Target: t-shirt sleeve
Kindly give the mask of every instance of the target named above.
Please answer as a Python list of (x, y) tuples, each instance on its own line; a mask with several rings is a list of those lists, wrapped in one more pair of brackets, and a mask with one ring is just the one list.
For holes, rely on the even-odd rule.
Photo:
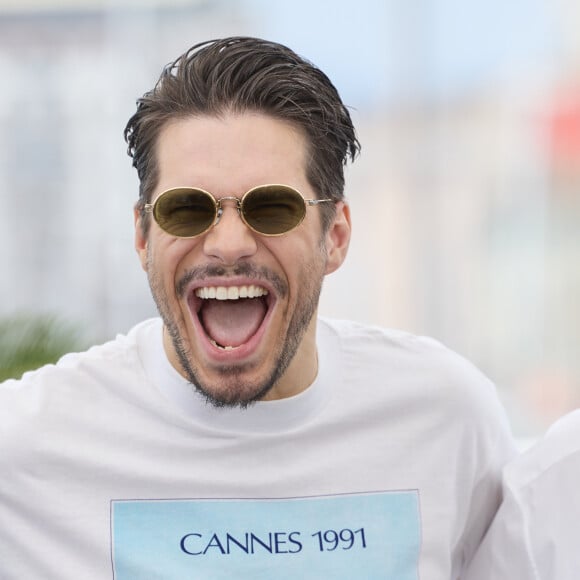
[(462, 579), (463, 580), (540, 580), (533, 557), (528, 533), (530, 524), (529, 517), (518, 493), (508, 487), (504, 492), (504, 500), (489, 529)]
[(488, 407), (483, 414), (486, 423), (479, 435), (478, 454), (478, 466), (474, 473), (470, 501), (470, 508), (468, 514), (464, 533), (461, 539), (463, 561), (465, 566), (472, 560), (486, 533), (490, 527), (502, 501), (502, 472), (505, 467), (516, 455), (516, 451), (507, 418), (497, 399), (494, 395), (488, 402)]

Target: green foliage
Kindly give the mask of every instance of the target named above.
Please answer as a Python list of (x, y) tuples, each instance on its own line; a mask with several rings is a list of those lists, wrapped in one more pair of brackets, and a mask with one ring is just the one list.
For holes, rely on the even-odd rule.
[(19, 378), (26, 370), (32, 370), (49, 363), (54, 363), (63, 355), (72, 351), (77, 351), (82, 347), (78, 332), (72, 325), (64, 323), (51, 316), (14, 315), (0, 320), (0, 382), (9, 378)]

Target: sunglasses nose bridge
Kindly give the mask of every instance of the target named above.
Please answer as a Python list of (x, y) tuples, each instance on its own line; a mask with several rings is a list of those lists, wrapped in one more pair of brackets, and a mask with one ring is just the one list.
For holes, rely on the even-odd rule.
[(223, 214), (224, 209), (222, 205), (224, 201), (231, 201), (235, 202), (235, 206), (239, 214), (241, 214), (241, 201), (238, 197), (234, 196), (225, 196), (215, 200), (216, 208), (217, 209), (216, 214), (215, 224), (214, 225), (218, 224)]

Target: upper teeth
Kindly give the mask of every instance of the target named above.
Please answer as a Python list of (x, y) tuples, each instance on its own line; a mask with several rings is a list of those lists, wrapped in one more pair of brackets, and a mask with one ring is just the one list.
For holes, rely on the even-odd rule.
[(265, 288), (253, 285), (245, 285), (241, 286), (231, 286), (227, 287), (221, 286), (201, 287), (195, 290), (195, 295), (202, 299), (232, 300), (236, 300), (240, 298), (253, 298), (266, 295), (268, 292)]

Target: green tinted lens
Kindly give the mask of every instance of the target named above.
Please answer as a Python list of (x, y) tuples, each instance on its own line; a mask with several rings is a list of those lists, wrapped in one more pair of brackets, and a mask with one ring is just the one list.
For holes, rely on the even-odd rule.
[(204, 232), (214, 223), (216, 216), (216, 207), (213, 197), (202, 190), (187, 188), (176, 188), (165, 192), (158, 198), (154, 205), (154, 218), (162, 229), (172, 235), (179, 237), (194, 237)]
[(242, 200), (242, 214), (247, 224), (256, 231), (265, 235), (281, 235), (291, 230), (300, 224), (305, 215), (306, 209), (305, 201), (298, 191), (288, 187), (275, 185), (258, 187), (248, 192)]

